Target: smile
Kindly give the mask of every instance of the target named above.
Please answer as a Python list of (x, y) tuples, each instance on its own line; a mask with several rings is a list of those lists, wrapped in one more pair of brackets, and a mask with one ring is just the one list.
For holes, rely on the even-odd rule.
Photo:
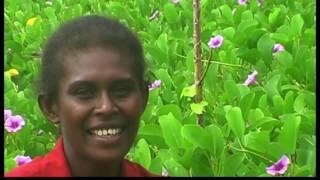
[(114, 136), (119, 134), (123, 131), (119, 128), (111, 128), (107, 129), (97, 129), (89, 131), (92, 132), (90, 133), (101, 137), (108, 136)]

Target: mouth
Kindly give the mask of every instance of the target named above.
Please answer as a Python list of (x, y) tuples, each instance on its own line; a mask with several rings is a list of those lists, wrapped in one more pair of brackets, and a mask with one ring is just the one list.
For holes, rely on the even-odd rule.
[(121, 144), (122, 138), (125, 131), (125, 128), (117, 127), (98, 127), (87, 130), (89, 135), (90, 135), (92, 142), (92, 143), (96, 144), (100, 146), (106, 146), (110, 147), (110, 145), (112, 145)]
[(95, 135), (99, 137), (104, 137), (120, 135), (122, 133), (123, 129), (121, 128), (103, 128), (99, 129), (95, 129), (89, 130), (89, 132), (91, 135)]

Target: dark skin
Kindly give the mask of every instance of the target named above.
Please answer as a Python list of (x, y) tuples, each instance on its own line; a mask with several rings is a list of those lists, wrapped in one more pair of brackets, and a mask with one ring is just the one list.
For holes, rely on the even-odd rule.
[[(61, 124), (60, 125), (66, 157), (68, 161), (72, 176), (121, 176), (121, 162), (131, 147), (136, 136), (139, 125), (140, 118), (145, 108), (148, 97), (148, 89), (135, 74), (132, 64), (134, 60), (127, 56), (111, 49), (103, 48), (92, 48), (66, 55), (64, 62), (64, 75), (59, 84), (58, 96), (55, 101), (50, 104), (42, 94), (38, 98), (40, 107), (44, 113), (52, 122)], [(108, 136), (105, 132), (109, 132)]]

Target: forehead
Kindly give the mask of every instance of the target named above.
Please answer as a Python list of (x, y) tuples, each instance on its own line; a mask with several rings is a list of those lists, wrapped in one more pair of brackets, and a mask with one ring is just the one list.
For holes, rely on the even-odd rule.
[(119, 53), (119, 52), (109, 48), (93, 48), (80, 51), (75, 51), (66, 55), (64, 61), (64, 73), (65, 77), (80, 78), (91, 78), (100, 79), (111, 78), (115, 76), (132, 77), (134, 76), (134, 68), (133, 59), (126, 55)]

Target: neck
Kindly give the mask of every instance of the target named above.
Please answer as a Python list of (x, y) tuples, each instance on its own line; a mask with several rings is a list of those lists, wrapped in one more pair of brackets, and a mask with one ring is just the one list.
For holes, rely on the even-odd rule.
[[(121, 159), (116, 161), (109, 162), (97, 161), (95, 162), (91, 159), (86, 158), (73, 151), (72, 148), (64, 146), (64, 149), (67, 161), (69, 165), (70, 169), (71, 176), (79, 177), (80, 176), (94, 176), (96, 177), (101, 176), (105, 177), (112, 176), (121, 176), (121, 169), (122, 161)], [(63, 143), (66, 144), (68, 143)]]
[(120, 176), (121, 174), (121, 163), (119, 162), (118, 161), (116, 166), (114, 162), (108, 163), (98, 163), (92, 164), (94, 163), (88, 163), (88, 161), (74, 160), (76, 161), (69, 161), (71, 173), (71, 175), (76, 177), (85, 176), (90, 177), (88, 176), (103, 177), (112, 177)]

